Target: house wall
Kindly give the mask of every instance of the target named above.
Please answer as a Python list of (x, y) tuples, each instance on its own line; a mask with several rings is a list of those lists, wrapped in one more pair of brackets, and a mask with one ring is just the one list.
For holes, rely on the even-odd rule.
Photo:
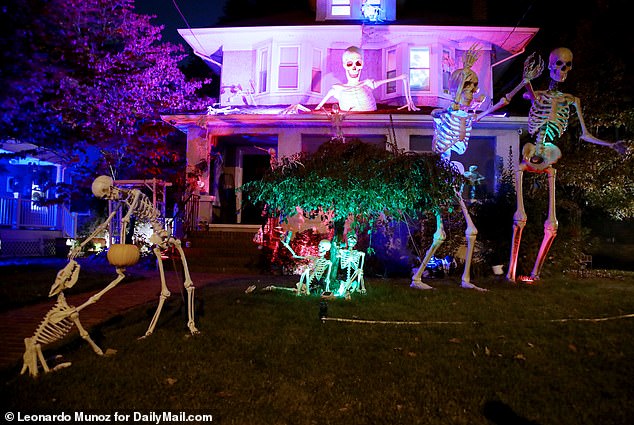
[[(240, 155), (267, 154), (257, 147), (274, 147), (278, 158), (301, 152), (313, 152), (321, 144), (337, 134), (329, 115), (321, 113), (289, 116), (259, 114), (255, 115), (199, 116), (175, 116), (163, 117), (166, 121), (175, 123), (188, 134), (187, 160), (189, 170), (196, 164), (207, 161), (206, 170), (214, 167), (209, 153), (220, 148), (225, 156), (222, 173), (233, 176), (234, 187), (240, 186), (243, 173)], [(468, 152), (464, 155), (453, 155), (451, 159), (462, 163), (466, 170), (471, 165), (478, 165), (478, 171), (487, 179), (482, 188), (491, 194), (498, 189), (502, 168), (517, 170), (520, 132), (526, 129), (526, 118), (487, 117), (472, 130)], [(431, 140), (433, 136), (432, 118), (428, 115), (408, 114), (348, 114), (340, 124), (343, 135), (348, 138), (358, 138), (366, 142), (382, 145), (395, 142), (399, 150), (419, 152), (431, 151)], [(199, 176), (203, 183), (200, 193), (205, 196), (213, 195), (214, 183), (210, 173), (206, 171)], [(213, 221), (212, 205), (204, 205), (200, 212), (207, 221)], [(240, 205), (241, 199), (236, 194), (236, 205)]]

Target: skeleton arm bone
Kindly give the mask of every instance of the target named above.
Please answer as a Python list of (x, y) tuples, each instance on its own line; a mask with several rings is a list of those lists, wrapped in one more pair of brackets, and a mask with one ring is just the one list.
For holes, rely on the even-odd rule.
[(399, 110), (402, 109), (407, 108), (408, 111), (419, 111), (419, 110), (414, 103), (411, 97), (411, 92), (409, 84), (409, 80), (407, 76), (403, 74), (397, 77), (380, 80), (374, 82), (374, 88), (378, 87), (385, 84), (396, 81), (402, 81), (406, 100), (406, 104), (398, 108)]
[(294, 258), (299, 259), (305, 259), (309, 257), (299, 256), (298, 256), (289, 244), (288, 242), (290, 241), (292, 234), (293, 233), (289, 231), (287, 235), (285, 237), (281, 238), (280, 237), (280, 242), (287, 248)]
[(575, 106), (579, 120), (580, 125), (582, 129), (582, 134), (580, 137), (581, 140), (598, 145), (610, 147), (616, 151), (620, 154), (625, 154), (625, 147), (623, 141), (611, 142), (604, 141), (595, 137), (587, 131), (586, 125), (582, 115), (580, 102), (579, 98), (575, 97), (572, 104)]
[(326, 94), (319, 104), (315, 107), (315, 110), (320, 110), (329, 99), (333, 97), (337, 98), (336, 94), (341, 91), (334, 88), (337, 86), (333, 86)]
[(109, 215), (107, 219), (94, 230), (81, 244), (73, 249), (69, 254), (68, 258), (73, 259), (80, 253), (83, 247), (91, 241), (96, 238), (96, 236), (109, 226), (109, 224), (116, 215), (116, 211)]
[(133, 197), (132, 201), (128, 203), (126, 199), (126, 204), (128, 204), (128, 210), (125, 216), (121, 220), (121, 227), (120, 240), (122, 244), (124, 240), (125, 242), (125, 237), (127, 233), (127, 229), (130, 219), (132, 215), (136, 210), (141, 196), (141, 192), (136, 189), (132, 191)]
[(503, 97), (494, 105), (490, 107), (482, 113), (478, 114), (475, 120), (476, 122), (495, 111), (509, 104), (511, 100), (522, 88), (526, 88), (526, 92), (523, 97), (533, 101), (534, 101), (536, 97), (532, 86), (531, 81), (542, 73), (544, 67), (544, 63), (540, 56), (535, 57), (535, 53), (533, 53), (525, 60), (522, 81)]

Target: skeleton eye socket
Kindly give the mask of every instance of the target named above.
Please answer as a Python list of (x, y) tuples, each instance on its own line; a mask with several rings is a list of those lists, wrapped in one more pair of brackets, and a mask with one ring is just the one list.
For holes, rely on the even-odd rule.
[(567, 67), (571, 67), (572, 63), (573, 62), (564, 62), (560, 60), (557, 60), (556, 62), (556, 66), (559, 67), (563, 67), (561, 66)]
[(351, 62), (353, 61), (348, 61), (345, 66), (349, 68), (355, 65), (358, 67), (360, 67), (362, 66), (362, 62), (361, 61)]

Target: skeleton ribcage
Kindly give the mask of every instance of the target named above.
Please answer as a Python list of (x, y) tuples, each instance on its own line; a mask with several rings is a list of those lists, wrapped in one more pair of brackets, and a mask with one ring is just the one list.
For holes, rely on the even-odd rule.
[(374, 97), (372, 88), (365, 84), (360, 84), (353, 87), (347, 87), (340, 93), (338, 101), (339, 101), (339, 106), (342, 111), (354, 111), (358, 112), (363, 111), (372, 111), (376, 110), (376, 102)]
[(528, 126), (528, 130), (531, 135), (537, 135), (537, 143), (550, 142), (560, 137), (567, 129), (570, 113), (570, 108), (568, 103), (564, 101), (559, 93), (542, 92), (533, 103), (529, 112)]
[(330, 263), (330, 261), (322, 258), (320, 258), (315, 261), (314, 275), (316, 279), (321, 279), (328, 266)]
[(433, 151), (442, 154), (452, 151), (460, 155), (464, 153), (468, 147), (468, 142), (472, 128), (472, 116), (464, 111), (459, 110), (457, 111), (444, 111), (437, 113), (431, 112), (434, 119), (434, 136), (432, 144)]
[[(33, 340), (39, 344), (49, 344), (60, 340), (67, 335), (73, 325), (70, 315), (73, 309), (66, 303), (63, 294), (59, 294), (56, 304), (46, 315), (34, 333)], [(53, 315), (58, 315), (67, 316), (55, 323), (52, 320)]]
[(353, 270), (357, 270), (359, 268), (360, 258), (360, 252), (355, 250), (353, 251), (345, 249), (347, 250), (341, 250), (341, 261), (340, 259), (341, 268), (344, 269), (349, 267)]

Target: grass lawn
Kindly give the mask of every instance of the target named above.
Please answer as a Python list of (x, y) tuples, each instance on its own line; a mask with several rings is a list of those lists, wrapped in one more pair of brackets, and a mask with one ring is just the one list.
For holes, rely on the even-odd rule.
[[(89, 331), (101, 348), (118, 350), (114, 356), (98, 357), (78, 336), (45, 354), (61, 354), (73, 366), (34, 379), (20, 375), (18, 366), (1, 372), (3, 404), (10, 410), (26, 413), (90, 411), (96, 413), (168, 411), (213, 414), (213, 423), (237, 424), (634, 424), (634, 318), (617, 317), (634, 313), (634, 273), (615, 273), (610, 276), (581, 279), (554, 277), (534, 286), (513, 286), (492, 278), (476, 281), (491, 291), (483, 293), (459, 288), (459, 277), (429, 282), (438, 289), (424, 292), (408, 288), (407, 279), (367, 279), (368, 295), (327, 302), (329, 318), (387, 321), (391, 323), (343, 322), (319, 319), (320, 301), (317, 297), (298, 297), (286, 292), (243, 292), (253, 281), (241, 280), (197, 290), (197, 323), (202, 335), (190, 337), (185, 326), (185, 310), (178, 294), (171, 296), (153, 336), (140, 340), (154, 311), (154, 304), (125, 313)], [(578, 320), (611, 317), (601, 321)], [(257, 286), (267, 286), (266, 276)], [(282, 279), (290, 287), (292, 278)]]

